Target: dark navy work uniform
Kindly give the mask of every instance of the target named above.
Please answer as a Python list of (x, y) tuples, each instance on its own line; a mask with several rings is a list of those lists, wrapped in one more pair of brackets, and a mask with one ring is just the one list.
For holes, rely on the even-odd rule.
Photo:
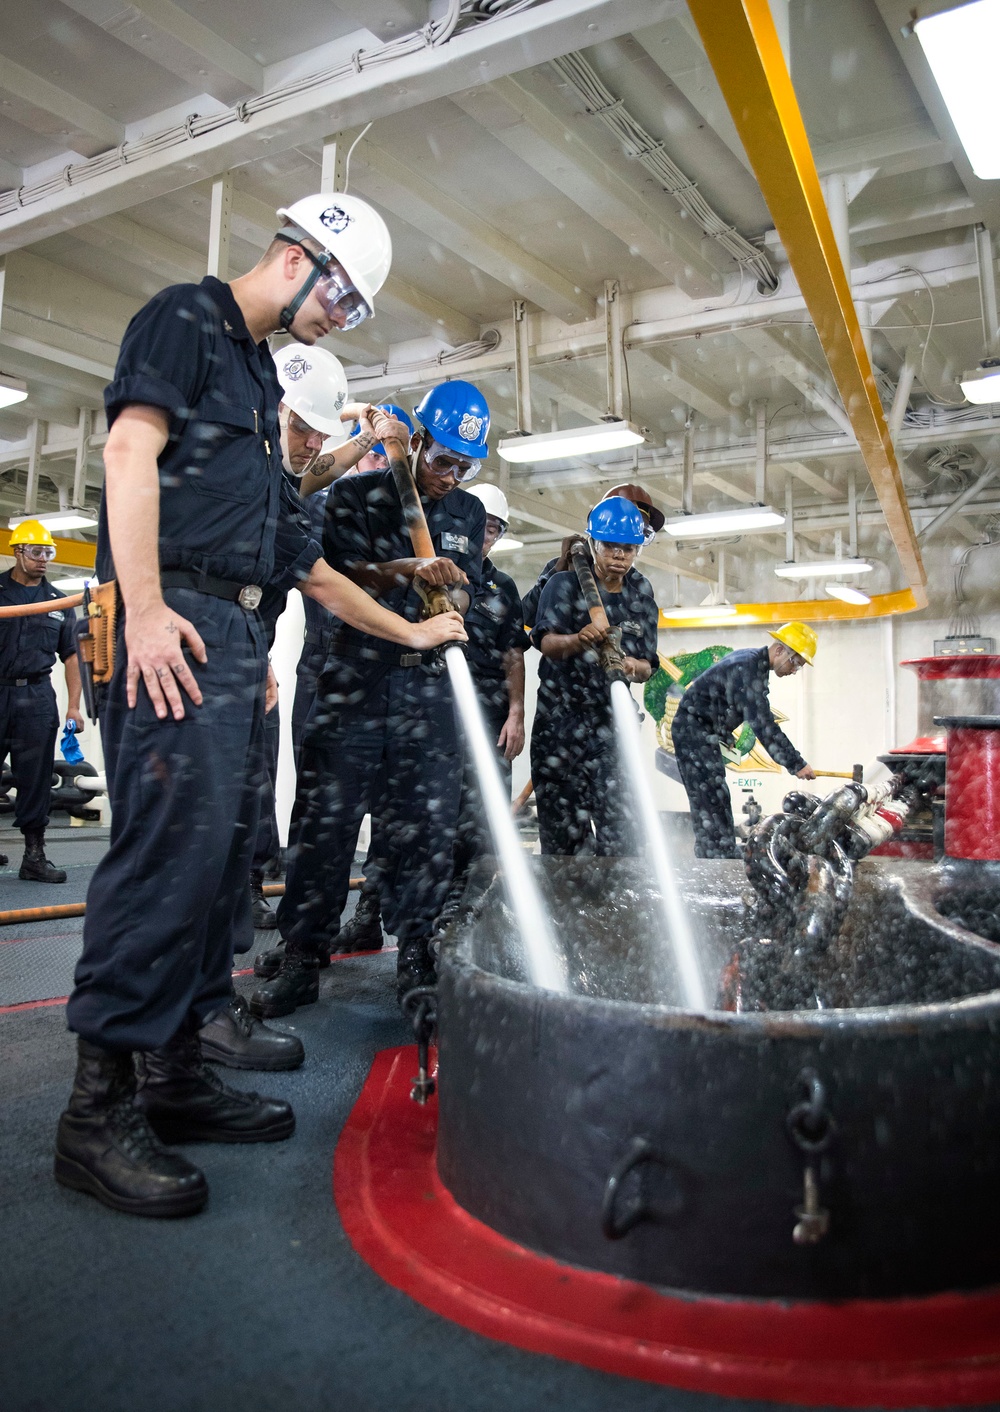
[[(266, 642), (259, 614), (234, 599), (240, 585), (289, 585), (308, 574), (321, 551), (304, 533), (282, 468), (277, 413), (281, 393), (267, 343), (255, 344), (229, 287), (209, 276), (198, 285), (173, 286), (153, 298), (132, 320), (123, 339), (115, 379), (104, 393), (109, 425), (130, 403), (160, 407), (169, 414), (169, 441), (160, 458), (159, 556), (166, 603), (195, 626), (208, 650), (205, 666), (188, 657), (205, 701), (198, 708), (183, 694), (185, 717), (158, 720), (142, 683), (135, 710), (126, 701), (127, 656), (121, 615), (114, 677), (104, 696), (101, 724), (113, 814), (110, 848), (95, 871), (88, 896), (83, 950), (67, 1012), (69, 1027), (103, 1048), (148, 1049), (166, 1044), (186, 1025), (199, 1028), (229, 1001), (231, 959), (253, 933), (248, 874), (257, 824), (262, 767)], [(102, 582), (113, 576), (106, 517), (102, 506), (97, 568)]]
[[(576, 854), (594, 849), (599, 856), (634, 855), (638, 849), (626, 782), (622, 780), (612, 718), (610, 684), (594, 650), (558, 662), (542, 656), (539, 672), (539, 687), (531, 741), (531, 766), (537, 806), (542, 854)], [(658, 612), (648, 580), (633, 568), (624, 577), (621, 593), (614, 594), (597, 584), (611, 626), (622, 628), (621, 646), (624, 654), (659, 666), (657, 652)], [(531, 636), (538, 649), (547, 633), (571, 635), (591, 622), (575, 571), (555, 573), (542, 591)]]
[(75, 611), (59, 608), (58, 600), (66, 596), (44, 579), (36, 588), (14, 582), (11, 570), (0, 574), (0, 606), (52, 601), (50, 612), (0, 621), (0, 761), (9, 755), (16, 792), (14, 823), (23, 832), (44, 831), (48, 824), (56, 738), (59, 730), (59, 713), (50, 674), (57, 656), (64, 662), (76, 653), (74, 630)]
[(558, 559), (552, 558), (544, 566), (535, 583), (522, 597), (522, 607), (524, 622), (529, 632), (533, 628), (542, 593), (545, 587), (554, 574)]
[(736, 650), (700, 673), (685, 690), (673, 722), (672, 733), (678, 770), (688, 796), (695, 836), (695, 852), (698, 857), (738, 857), (731, 799), (725, 775), (725, 761), (720, 751), (720, 742), (729, 743), (732, 733), (746, 721), (774, 761), (796, 774), (807, 763), (774, 720), (768, 697), (770, 665), (768, 648)]
[[(304, 642), (297, 666), (291, 730), (294, 755), (297, 760), (305, 725), (315, 701), (318, 680), (324, 666), (332, 634), (338, 620), (313, 599), (304, 598), (305, 620)], [(309, 496), (302, 504), (309, 521), (311, 536), (321, 544), (329, 486)]]
[[(447, 674), (435, 653), (408, 652), (337, 622), (301, 748), (285, 895), (278, 909), (278, 925), (291, 951), (318, 953), (345, 904), (359, 828), (366, 812), (380, 822), (381, 857), (368, 856), (369, 877), (374, 864), (386, 930), (405, 943), (429, 938), (451, 881), (453, 844), (461, 790), (463, 752)], [(329, 488), (323, 544), (325, 558), (337, 569), (414, 557), (390, 471), (372, 471), (340, 478)], [(467, 574), (473, 598), (479, 591), (486, 512), (478, 500), (457, 488), (440, 501), (424, 500), (424, 511), (437, 554), (450, 558)], [(378, 601), (413, 622), (421, 618), (422, 602), (405, 580), (379, 596)]]
[[(529, 644), (525, 633), (520, 595), (514, 580), (486, 558), (482, 566), (482, 584), (465, 620), (469, 640), (467, 659), (482, 709), (489, 738), (494, 745), (508, 717), (510, 706), (506, 677), (505, 657), (511, 650), (523, 652)], [(493, 851), (489, 831), (483, 816), (477, 775), (471, 755), (466, 755), (456, 851), (456, 874), (462, 874), (480, 853)], [(495, 749), (495, 756), (509, 796), (513, 763), (506, 759), (501, 749)]]

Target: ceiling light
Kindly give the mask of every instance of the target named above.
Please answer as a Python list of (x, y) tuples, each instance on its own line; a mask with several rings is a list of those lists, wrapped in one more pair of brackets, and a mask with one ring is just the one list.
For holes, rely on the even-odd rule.
[(826, 575), (860, 574), (872, 571), (873, 565), (866, 560), (859, 558), (838, 558), (827, 560), (788, 562), (775, 565), (774, 572), (779, 578), (801, 580)]
[(10, 406), (26, 400), (28, 393), (27, 384), (22, 380), (0, 374), (0, 407)]
[(960, 387), (968, 402), (980, 405), (1000, 402), (1000, 358), (984, 359), (977, 369), (964, 374), (960, 381)]
[(737, 615), (737, 608), (730, 604), (707, 604), (671, 607), (662, 610), (663, 618), (672, 621), (679, 621), (693, 619), (703, 619), (710, 620), (730, 618)]
[(88, 578), (74, 577), (69, 577), (60, 579), (54, 581), (54, 586), (59, 589), (68, 592), (80, 592), (89, 584), (94, 584), (98, 581), (95, 574)]
[(510, 437), (499, 442), (497, 452), (501, 459), (514, 463), (525, 463), (601, 454), (610, 450), (639, 445), (645, 441), (645, 437), (632, 423), (622, 420), (609, 420), (592, 425), (553, 432)]
[(825, 585), (826, 594), (849, 604), (864, 605), (870, 604), (871, 600), (869, 595), (855, 586), (839, 582), (830, 582)]
[(508, 536), (505, 536), (495, 543), (490, 552), (491, 556), (498, 552), (509, 552), (518, 550), (524, 547), (524, 542)]
[(668, 519), (664, 523), (664, 530), (675, 538), (681, 539), (713, 537), (776, 528), (784, 524), (785, 516), (767, 505), (750, 505), (731, 510), (685, 515)]
[(98, 521), (96, 514), (86, 510), (70, 509), (31, 515), (20, 515), (11, 517), (8, 523), (11, 530), (27, 520), (35, 520), (51, 531), (65, 531), (97, 527)]
[(996, 59), (1000, 49), (1000, 0), (977, 0), (971, 3), (916, 21), (914, 29), (975, 175), (984, 180), (1000, 178), (1000, 143), (997, 132), (996, 105)]

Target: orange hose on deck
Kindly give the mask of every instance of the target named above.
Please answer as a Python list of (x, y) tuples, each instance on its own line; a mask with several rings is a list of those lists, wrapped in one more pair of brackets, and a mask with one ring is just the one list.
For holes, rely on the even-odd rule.
[(0, 607), (0, 619), (36, 615), (78, 607), (83, 603), (83, 592), (55, 599), (47, 599), (36, 603), (8, 605)]
[[(34, 923), (43, 921), (77, 917), (85, 915), (86, 904), (82, 902), (41, 907), (0, 911), (0, 926)], [(263, 891), (266, 896), (281, 896), (285, 889), (284, 883), (273, 883), (264, 885)], [(351, 877), (349, 885), (352, 890), (359, 888), (364, 880), (364, 877)]]

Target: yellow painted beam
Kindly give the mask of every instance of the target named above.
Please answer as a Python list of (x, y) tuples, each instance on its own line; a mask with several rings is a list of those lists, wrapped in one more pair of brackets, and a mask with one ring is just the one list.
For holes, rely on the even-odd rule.
[(872, 596), (870, 603), (857, 605), (830, 598), (818, 600), (784, 600), (768, 603), (737, 603), (735, 616), (720, 619), (716, 617), (672, 619), (668, 608), (660, 611), (659, 628), (674, 630), (692, 628), (702, 629), (711, 627), (723, 630), (745, 626), (779, 624), (789, 621), (822, 622), (875, 619), (913, 611), (924, 606), (911, 588), (900, 591)]
[[(90, 569), (94, 568), (96, 557), (96, 544), (83, 541), (55, 538), (57, 554), (54, 563), (58, 566), (70, 566)], [(10, 546), (10, 530), (0, 528), (0, 556), (12, 557)]]
[(909, 611), (927, 606), (925, 573), (896, 459), (844, 266), (835, 239), (805, 128), (767, 0), (689, 0), (690, 10), (807, 305), (884, 514), (913, 600), (911, 608), (890, 610)]

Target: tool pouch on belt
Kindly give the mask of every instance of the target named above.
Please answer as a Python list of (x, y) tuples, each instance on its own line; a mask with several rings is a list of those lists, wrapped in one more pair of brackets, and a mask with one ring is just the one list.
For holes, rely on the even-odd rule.
[(88, 714), (93, 722), (98, 720), (95, 687), (109, 684), (114, 671), (116, 626), (118, 609), (117, 583), (113, 580), (84, 590), (83, 617), (77, 621), (77, 643), (83, 693)]

